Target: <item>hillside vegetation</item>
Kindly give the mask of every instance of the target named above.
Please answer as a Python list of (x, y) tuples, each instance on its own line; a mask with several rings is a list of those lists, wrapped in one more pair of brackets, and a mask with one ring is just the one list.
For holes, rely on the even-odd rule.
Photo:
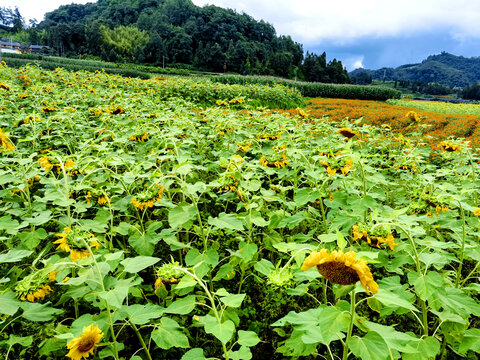
[(21, 42), (40, 43), (50, 46), (50, 54), (71, 57), (100, 58), (104, 61), (146, 63), (164, 67), (165, 65), (207, 71), (270, 75), (334, 83), (345, 83), (349, 81), (348, 74), (341, 62), (334, 59), (327, 62), (325, 53), (320, 55), (308, 53), (304, 56), (303, 47), (289, 36), (277, 36), (274, 26), (262, 20), (256, 20), (249, 15), (214, 6), (197, 7), (189, 0), (100, 0), (84, 5), (75, 4), (65, 5), (45, 15), (45, 19), (39, 24), (23, 30), (14, 26), (14, 17), (9, 15), (8, 9), (0, 8), (0, 22), (10, 26), (11, 31), (3, 36), (12, 37)]
[(418, 64), (409, 64), (400, 66), (396, 68), (383, 68), (376, 70), (372, 70), (358, 69), (350, 72), (350, 76), (356, 77), (363, 73), (370, 75), (373, 79), (388, 80), (406, 80), (425, 83), (436, 83), (448, 86), (456, 87), (464, 87), (480, 81), (480, 57), (466, 58), (462, 56), (457, 56), (444, 52), (438, 55), (431, 55), (425, 60)]

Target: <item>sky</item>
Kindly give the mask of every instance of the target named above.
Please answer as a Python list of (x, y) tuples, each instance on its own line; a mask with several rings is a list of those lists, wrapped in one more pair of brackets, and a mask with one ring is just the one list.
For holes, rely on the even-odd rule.
[[(350, 70), (360, 67), (375, 69), (383, 67), (395, 67), (405, 64), (422, 62), (427, 56), (445, 51), (455, 55), (469, 57), (480, 56), (480, 0), (333, 0), (191, 0), (198, 6), (209, 4), (231, 9), (248, 14), (258, 20), (262, 19), (275, 27), (278, 35), (290, 35), (293, 40), (302, 44), (304, 50), (320, 54), (325, 50), (328, 60), (335, 58), (340, 61)], [(45, 13), (53, 10), (64, 4), (70, 4), (73, 0), (2, 0), (2, 6), (13, 7), (18, 6), (20, 12), (26, 19), (34, 18), (41, 22)], [(72, 2), (84, 4), (93, 0), (77, 0)]]

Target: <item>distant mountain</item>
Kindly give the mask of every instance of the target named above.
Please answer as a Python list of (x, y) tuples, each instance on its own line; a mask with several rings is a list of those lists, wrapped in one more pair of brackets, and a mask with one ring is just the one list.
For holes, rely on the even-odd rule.
[(480, 81), (480, 57), (466, 58), (462, 56), (457, 56), (444, 52), (438, 55), (432, 55), (420, 63), (403, 65), (396, 68), (382, 68), (377, 70), (357, 69), (349, 73), (350, 77), (356, 77), (361, 74), (366, 73), (374, 79), (397, 80), (407, 80), (428, 83), (437, 83), (449, 86), (454, 86), (463, 87), (474, 84)]

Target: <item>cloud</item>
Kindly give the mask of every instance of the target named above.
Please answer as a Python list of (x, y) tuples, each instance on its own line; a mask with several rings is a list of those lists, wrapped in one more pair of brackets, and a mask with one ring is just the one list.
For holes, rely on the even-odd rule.
[(324, 41), (343, 43), (349, 43), (359, 38), (367, 37), (389, 37), (399, 35), (411, 35), (435, 29), (440, 30), (447, 28), (457, 37), (480, 37), (480, 2), (468, 0), (409, 0), (397, 1), (375, 0), (339, 0), (328, 2), (313, 0), (245, 0), (241, 1), (231, 0), (192, 0), (199, 6), (209, 3), (247, 13), (258, 19), (262, 19), (274, 25), (278, 33), (291, 35), (294, 39), (307, 45)]
[[(353, 64), (350, 67), (350, 69), (354, 70), (355, 69), (364, 68), (363, 63), (364, 56), (361, 56), (361, 58), (357, 60), (354, 60)], [(346, 64), (347, 66), (348, 68), (348, 64)]]
[(12, 8), (18, 7), (20, 13), (27, 21), (35, 18), (38, 22), (42, 21), (44, 16), (46, 12), (50, 12), (56, 9), (60, 6), (74, 3), (79, 4), (85, 4), (89, 2), (96, 2), (96, 0), (30, 0), (2, 0), (2, 7)]

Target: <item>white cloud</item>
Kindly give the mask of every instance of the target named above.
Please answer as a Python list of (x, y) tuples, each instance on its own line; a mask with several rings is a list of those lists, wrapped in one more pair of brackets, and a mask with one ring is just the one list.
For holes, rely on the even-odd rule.
[(18, 7), (20, 13), (27, 21), (34, 18), (39, 22), (43, 20), (45, 13), (50, 12), (56, 9), (60, 6), (74, 3), (81, 4), (85, 4), (89, 2), (96, 2), (96, 0), (20, 0), (2, 0), (1, 7), (13, 8)]
[(350, 65), (349, 70), (359, 69), (360, 68), (364, 68), (363, 63), (364, 56), (363, 58), (363, 56), (359, 59), (355, 60), (351, 66)]
[(425, 31), (446, 30), (458, 37), (480, 37), (480, 1), (462, 0), (405, 0), (401, 1), (379, 0), (339, 0), (326, 2), (317, 0), (245, 0), (241, 1), (231, 0), (192, 0), (195, 4), (201, 6), (207, 3), (229, 8), (252, 15), (255, 19), (262, 19), (274, 25), (278, 33), (284, 35), (291, 35), (295, 40), (308, 45), (325, 41), (341, 43), (347, 43), (363, 37), (383, 37), (409, 35)]

